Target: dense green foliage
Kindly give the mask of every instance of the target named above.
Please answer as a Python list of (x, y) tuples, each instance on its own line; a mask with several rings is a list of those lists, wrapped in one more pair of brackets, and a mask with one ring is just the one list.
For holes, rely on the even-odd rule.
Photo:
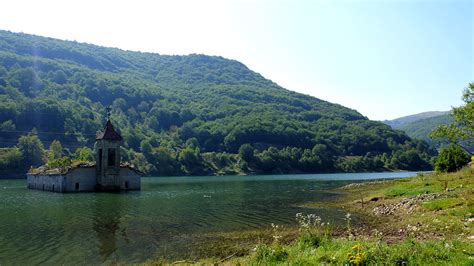
[(444, 172), (453, 172), (458, 170), (470, 161), (469, 155), (472, 155), (471, 149), (474, 144), (474, 83), (470, 83), (463, 93), (463, 100), (465, 104), (458, 107), (453, 108), (452, 112), (454, 120), (455, 121), (448, 125), (442, 125), (438, 127), (432, 132), (431, 137), (438, 139), (445, 139), (451, 142), (451, 144), (448, 148), (444, 148), (440, 153), (435, 162), (436, 170)]
[(18, 144), (18, 148), (21, 155), (21, 161), (24, 165), (28, 165), (37, 166), (43, 164), (44, 160), (45, 153), (42, 141), (36, 135), (30, 134), (19, 137)]
[[(10, 148), (0, 148), (0, 173), (5, 174), (15, 174), (23, 177), (30, 167), (37, 167), (46, 164), (47, 167), (52, 168), (69, 166), (74, 162), (84, 162), (93, 160), (92, 151), (91, 149), (86, 147), (78, 148), (73, 152), (63, 148), (61, 144), (58, 140), (53, 140), (48, 150), (45, 149), (42, 142), (34, 130), (26, 135), (20, 136), (16, 145)], [(70, 153), (66, 156), (66, 152)]]
[(441, 149), (440, 153), (436, 160), (435, 165), (435, 170), (442, 172), (453, 172), (457, 171), (466, 165), (470, 162), (470, 156), (462, 149), (457, 145), (452, 144), (445, 148)]
[(442, 125), (435, 129), (431, 135), (431, 137), (439, 139), (439, 138), (446, 139), (462, 147), (467, 151), (464, 144), (472, 144), (474, 140), (474, 83), (470, 83), (464, 91), (463, 96), (464, 104), (459, 107), (453, 108), (452, 113), (454, 120), (454, 122), (448, 125)]
[(123, 156), (145, 172), (159, 175), (308, 172), (335, 171), (361, 171), (395, 169), (430, 169), (429, 161), (434, 152), (422, 141), (413, 141), (405, 134), (381, 123), (369, 120), (353, 110), (308, 96), (286, 90), (236, 61), (203, 55), (173, 56), (125, 51), (34, 36), (0, 31), (0, 145), (4, 147), (15, 145), (19, 137), (36, 128), (39, 137), (46, 144), (58, 139), (69, 156), (78, 147), (92, 147), (96, 133), (103, 128), (106, 105), (112, 107), (112, 120), (124, 138)]
[(0, 170), (14, 169), (18, 169), (22, 164), (23, 158), (22, 153), (19, 149), (15, 147), (16, 148), (1, 148), (0, 151)]

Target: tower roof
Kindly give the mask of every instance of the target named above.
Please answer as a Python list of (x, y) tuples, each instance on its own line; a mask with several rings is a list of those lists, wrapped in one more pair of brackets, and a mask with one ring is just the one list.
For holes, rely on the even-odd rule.
[(96, 138), (96, 140), (112, 140), (121, 141), (122, 139), (121, 135), (117, 132), (115, 130), (110, 120), (108, 120), (106, 124), (103, 132), (99, 134)]

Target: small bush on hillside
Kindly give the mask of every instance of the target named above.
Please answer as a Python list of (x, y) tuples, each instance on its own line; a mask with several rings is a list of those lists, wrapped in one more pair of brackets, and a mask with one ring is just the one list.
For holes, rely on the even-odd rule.
[(448, 148), (443, 148), (439, 154), (436, 160), (435, 165), (435, 170), (439, 172), (454, 172), (460, 169), (469, 163), (469, 155), (458, 146), (452, 143)]

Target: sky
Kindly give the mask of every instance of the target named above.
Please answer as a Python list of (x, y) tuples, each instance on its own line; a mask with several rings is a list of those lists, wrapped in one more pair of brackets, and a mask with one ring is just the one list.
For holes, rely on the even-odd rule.
[(354, 109), (373, 120), (390, 119), (426, 111), (443, 111), (462, 104), (461, 98), (462, 92), (469, 82), (474, 82), (474, 0), (253, 0), (175, 0), (171, 1), (119, 0), (43, 1), (3, 0), (0, 21), (0, 29), (21, 32), (130, 50), (165, 54), (184, 55), (193, 53), (222, 56), (240, 61), (251, 69), (287, 89), (310, 95)]

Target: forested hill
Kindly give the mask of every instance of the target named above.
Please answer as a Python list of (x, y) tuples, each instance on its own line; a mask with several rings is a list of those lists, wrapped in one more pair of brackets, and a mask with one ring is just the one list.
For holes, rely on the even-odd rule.
[(421, 120), (437, 117), (443, 116), (445, 117), (449, 116), (450, 111), (429, 111), (402, 117), (391, 120), (385, 120), (382, 122), (390, 126), (397, 129), (409, 124), (414, 123)]
[(165, 175), (188, 174), (263, 173), (346, 171), (368, 171), (392, 169), (428, 169), (430, 157), (434, 154), (423, 141), (412, 141), (404, 132), (394, 130), (382, 123), (368, 120), (356, 111), (309, 96), (287, 90), (255, 73), (239, 62), (219, 57), (201, 55), (173, 56), (128, 51), (5, 31), (0, 31), (0, 145), (4, 147), (18, 147), (17, 152), (0, 152), (0, 167), (8, 168), (21, 157), (26, 161), (22, 143), (16, 144), (18, 137), (33, 130), (47, 146), (56, 138), (65, 148), (64, 155), (72, 156), (75, 149), (84, 146), (92, 147), (95, 135), (104, 125), (105, 106), (112, 106), (112, 120), (124, 138), (123, 158), (132, 162), (148, 173)]
[(410, 137), (424, 140), (430, 143), (436, 144), (436, 142), (429, 137), (432, 131), (439, 126), (444, 125), (452, 124), (454, 122), (454, 118), (448, 113), (444, 114), (427, 118), (421, 119), (411, 122), (402, 125), (397, 128), (407, 133)]
[[(396, 128), (403, 131), (410, 137), (414, 139), (419, 139), (425, 141), (433, 147), (438, 149), (449, 142), (445, 140), (433, 139), (430, 136), (432, 131), (433, 131), (438, 127), (444, 125), (448, 125), (454, 123), (454, 119), (449, 112), (438, 112), (442, 115), (428, 117), (411, 122), (404, 123), (404, 124), (397, 127)], [(474, 151), (474, 143), (466, 142), (461, 142), (462, 146), (470, 151)]]

